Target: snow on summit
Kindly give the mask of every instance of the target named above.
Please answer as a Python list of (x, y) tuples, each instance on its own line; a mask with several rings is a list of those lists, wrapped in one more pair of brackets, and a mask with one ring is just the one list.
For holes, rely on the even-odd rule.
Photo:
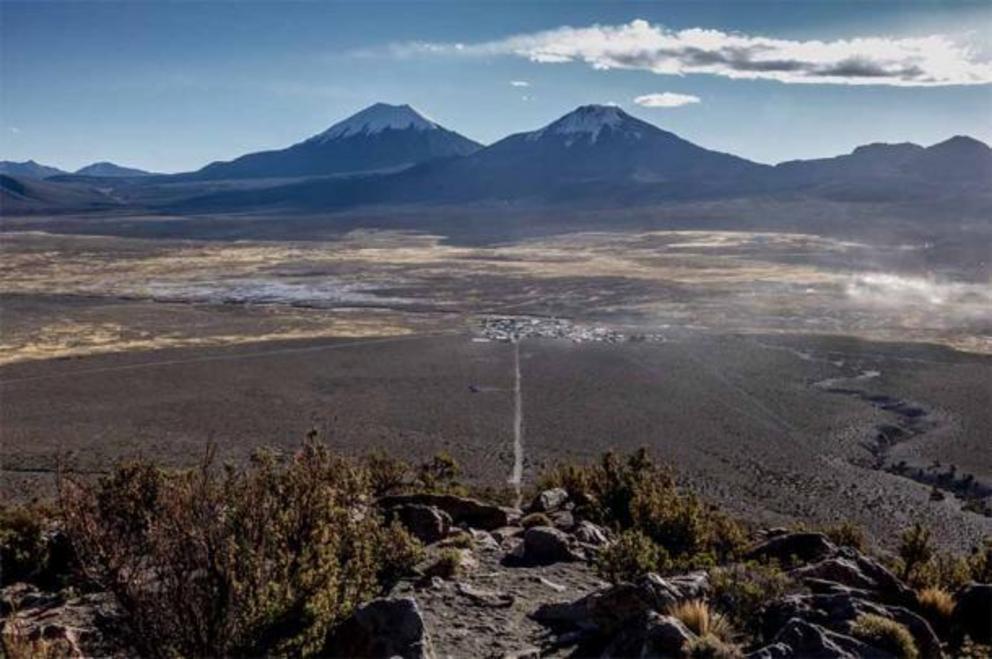
[(434, 130), (440, 128), (437, 124), (430, 120), (408, 105), (391, 105), (383, 103), (377, 103), (332, 126), (326, 131), (318, 135), (314, 139), (320, 142), (358, 135), (369, 135), (376, 134), (388, 129), (395, 130), (413, 129), (418, 130)]
[(595, 142), (604, 127), (616, 128), (631, 118), (617, 106), (605, 105), (587, 105), (580, 107), (527, 137), (531, 140), (535, 140), (547, 135), (566, 135), (579, 136), (588, 135), (591, 142)]

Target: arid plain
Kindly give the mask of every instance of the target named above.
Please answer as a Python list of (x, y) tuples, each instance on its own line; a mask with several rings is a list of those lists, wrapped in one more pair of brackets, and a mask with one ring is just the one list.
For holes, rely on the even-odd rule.
[[(98, 473), (117, 458), (143, 454), (173, 464), (190, 464), (211, 440), (233, 461), (259, 446), (293, 447), (313, 427), (346, 452), (380, 448), (415, 460), (448, 449), (472, 479), (500, 487), (521, 460), (525, 487), (542, 466), (566, 458), (592, 459), (605, 450), (648, 446), (711, 499), (770, 523), (851, 518), (885, 537), (915, 518), (929, 520), (948, 544), (964, 546), (992, 528), (988, 512), (992, 490), (992, 290), (986, 282), (935, 274), (921, 266), (931, 245), (909, 241), (880, 245), (799, 233), (658, 230), (645, 232), (597, 231), (482, 245), (453, 244), (438, 236), (390, 231), (352, 231), (333, 241), (184, 241), (16, 231), (3, 234), (0, 365), (3, 494), (24, 497), (50, 492), (59, 455), (76, 469)], [(483, 322), (494, 317), (523, 322), (565, 319), (576, 332), (560, 338), (525, 335), (519, 344), (520, 377), (515, 381), (514, 346), (484, 332)], [(514, 413), (521, 414), (522, 436), (514, 439)], [(514, 386), (521, 390), (521, 409), (515, 409)]]

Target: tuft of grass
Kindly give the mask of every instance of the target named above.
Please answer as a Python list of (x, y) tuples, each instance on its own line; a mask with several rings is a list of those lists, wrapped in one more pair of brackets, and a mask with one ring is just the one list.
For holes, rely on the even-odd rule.
[(868, 548), (868, 540), (864, 528), (848, 520), (843, 521), (823, 527), (822, 531), (831, 541), (840, 546), (846, 546), (851, 547), (863, 553), (867, 552)]
[(945, 636), (950, 629), (955, 603), (953, 596), (947, 591), (938, 587), (929, 587), (916, 592), (918, 612), (929, 622), (940, 636)]
[(678, 619), (691, 631), (699, 637), (712, 636), (725, 643), (731, 643), (734, 635), (734, 629), (726, 617), (712, 609), (708, 603), (703, 600), (688, 600), (669, 607), (668, 614)]
[(437, 576), (446, 580), (452, 580), (458, 577), (463, 571), (463, 557), (462, 550), (452, 547), (448, 547), (441, 550), (432, 564), (427, 568), (425, 572), (428, 577)]
[(850, 632), (857, 638), (872, 646), (886, 651), (900, 659), (918, 659), (919, 652), (913, 637), (905, 626), (895, 621), (885, 617), (873, 614), (862, 614), (855, 620)]
[(473, 549), (475, 546), (475, 541), (471, 533), (464, 531), (459, 531), (438, 542), (439, 547), (449, 547), (459, 549)]

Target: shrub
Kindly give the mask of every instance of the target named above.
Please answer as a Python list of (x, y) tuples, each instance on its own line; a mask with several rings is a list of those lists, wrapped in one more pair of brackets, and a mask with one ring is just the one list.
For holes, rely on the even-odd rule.
[(918, 522), (901, 534), (898, 550), (899, 562), (899, 575), (903, 581), (913, 583), (921, 570), (929, 563), (935, 553), (935, 548), (930, 530)]
[(743, 655), (740, 649), (735, 645), (723, 641), (711, 634), (692, 638), (683, 650), (683, 656), (687, 659), (741, 659)]
[(374, 451), (365, 456), (363, 462), (369, 476), (370, 486), (373, 494), (378, 497), (399, 492), (405, 488), (411, 477), (411, 468), (405, 461), (392, 457), (382, 451)]
[(848, 520), (844, 520), (835, 524), (824, 526), (822, 531), (831, 541), (840, 546), (846, 546), (854, 548), (863, 553), (867, 551), (868, 547), (867, 535), (862, 527)]
[(291, 460), (281, 462), (268, 452), (257, 453), (245, 469), (214, 469), (211, 449), (198, 469), (168, 472), (140, 462), (121, 465), (97, 483), (82, 483), (67, 477), (60, 478), (60, 503), (67, 530), (87, 573), (100, 586), (115, 596), (125, 616), (129, 640), (146, 656), (217, 656), (279, 654), (304, 655), (318, 648), (328, 629), (365, 601), (383, 593), (393, 579), (412, 568), (422, 548), (399, 524), (386, 525), (372, 505), (373, 491), (367, 470), (334, 456), (311, 440)]
[(68, 659), (79, 655), (72, 643), (65, 639), (53, 638), (46, 638), (37, 630), (30, 634), (25, 631), (20, 623), (14, 617), (10, 617), (0, 625), (0, 656), (10, 659)]
[(688, 600), (677, 604), (669, 608), (668, 614), (678, 619), (691, 631), (699, 637), (712, 636), (725, 643), (730, 643), (733, 638), (734, 631), (728, 620), (721, 614), (712, 610), (704, 600)]
[(456, 460), (446, 452), (439, 452), (429, 461), (421, 464), (417, 472), (417, 489), (421, 491), (457, 494), (462, 495), (467, 494), (467, 489), (457, 481), (461, 470)]
[(621, 533), (615, 542), (602, 549), (595, 558), (595, 566), (598, 574), (612, 583), (630, 582), (649, 572), (666, 572), (671, 564), (667, 551), (638, 530), (628, 530)]
[(523, 517), (520, 523), (522, 527), (526, 529), (537, 526), (553, 526), (553, 522), (546, 514), (537, 512), (539, 513), (531, 513)]
[(621, 531), (633, 529), (638, 530), (664, 548), (684, 568), (726, 560), (738, 554), (745, 544), (746, 536), (740, 525), (690, 494), (680, 492), (670, 471), (653, 463), (645, 450), (642, 449), (624, 458), (612, 453), (605, 454), (599, 464), (590, 466), (559, 466), (547, 473), (541, 480), (540, 488), (563, 487), (577, 503), (576, 514)]
[(933, 627), (940, 637), (946, 635), (950, 628), (951, 619), (955, 605), (953, 596), (944, 589), (930, 587), (917, 592), (917, 604), (919, 612)]
[(987, 537), (983, 539), (982, 544), (974, 549), (967, 560), (969, 571), (970, 580), (982, 583), (992, 583), (992, 537)]
[(917, 659), (919, 653), (912, 635), (905, 626), (888, 618), (873, 614), (862, 614), (855, 621), (851, 629), (852, 634), (869, 645), (886, 651), (900, 659)]
[(13, 507), (0, 507), (0, 585), (6, 585), (19, 581), (30, 581), (38, 577), (45, 568), (47, 561), (47, 545), (45, 534), (47, 523), (46, 515), (37, 507), (11, 506)]
[(761, 613), (766, 603), (800, 589), (799, 585), (775, 564), (765, 564), (754, 562), (743, 564), (736, 564), (725, 567), (716, 568), (710, 571), (711, 600), (720, 611), (727, 615), (732, 623), (739, 628), (755, 636), (760, 634)]

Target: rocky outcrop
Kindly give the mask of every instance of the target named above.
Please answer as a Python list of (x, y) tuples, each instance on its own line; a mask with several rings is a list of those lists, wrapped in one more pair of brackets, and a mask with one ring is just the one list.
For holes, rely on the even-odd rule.
[(768, 605), (764, 613), (763, 624), (765, 638), (775, 638), (794, 618), (843, 635), (848, 633), (855, 620), (863, 614), (875, 614), (895, 621), (905, 626), (913, 637), (923, 659), (943, 657), (939, 640), (928, 622), (918, 615), (902, 607), (880, 604), (846, 593), (832, 594), (794, 595), (785, 597)]
[(969, 636), (973, 641), (986, 644), (992, 643), (992, 584), (972, 583), (962, 588), (956, 597), (956, 602), (952, 617), (952, 627), (956, 628), (961, 634)]
[(789, 574), (794, 578), (803, 582), (815, 592), (828, 593), (844, 592), (844, 588), (836, 588), (837, 585), (879, 601), (902, 606), (912, 606), (915, 601), (914, 592), (900, 581), (893, 573), (878, 562), (850, 548), (840, 549), (839, 555), (808, 565), (793, 569)]
[(747, 655), (747, 659), (859, 659), (863, 657), (870, 657), (874, 659), (885, 659), (890, 656), (851, 637), (833, 632), (795, 617), (785, 625), (776, 636), (771, 644)]
[(452, 520), (450, 515), (436, 507), (419, 504), (403, 504), (387, 509), (387, 519), (397, 519), (417, 538), (426, 544), (430, 544), (438, 541), (446, 536), (451, 526)]
[(372, 601), (358, 608), (350, 618), (334, 629), (327, 639), (321, 656), (339, 658), (362, 657), (372, 659), (399, 657), (403, 659), (434, 659), (434, 651), (418, 605), (413, 598), (384, 599)]
[(708, 589), (708, 577), (704, 571), (667, 579), (651, 572), (634, 583), (621, 583), (589, 594), (573, 602), (540, 606), (531, 616), (544, 625), (558, 630), (567, 629), (577, 630), (601, 637), (609, 637), (638, 618), (650, 612), (663, 613), (676, 604), (685, 600), (701, 598)]
[(745, 558), (749, 560), (764, 560), (773, 559), (784, 565), (788, 565), (798, 561), (805, 563), (822, 560), (837, 553), (838, 549), (824, 534), (808, 532), (778, 534), (764, 541), (747, 552)]
[(597, 547), (603, 546), (609, 543), (609, 537), (606, 531), (602, 528), (588, 521), (583, 520), (576, 526), (572, 532), (577, 541), (586, 545)]
[(519, 516), (520, 511), (482, 502), (476, 499), (448, 494), (420, 493), (405, 495), (393, 495), (381, 498), (378, 503), (387, 510), (406, 505), (416, 505), (433, 507), (447, 514), (454, 524), (484, 530), (492, 530), (511, 525)]

